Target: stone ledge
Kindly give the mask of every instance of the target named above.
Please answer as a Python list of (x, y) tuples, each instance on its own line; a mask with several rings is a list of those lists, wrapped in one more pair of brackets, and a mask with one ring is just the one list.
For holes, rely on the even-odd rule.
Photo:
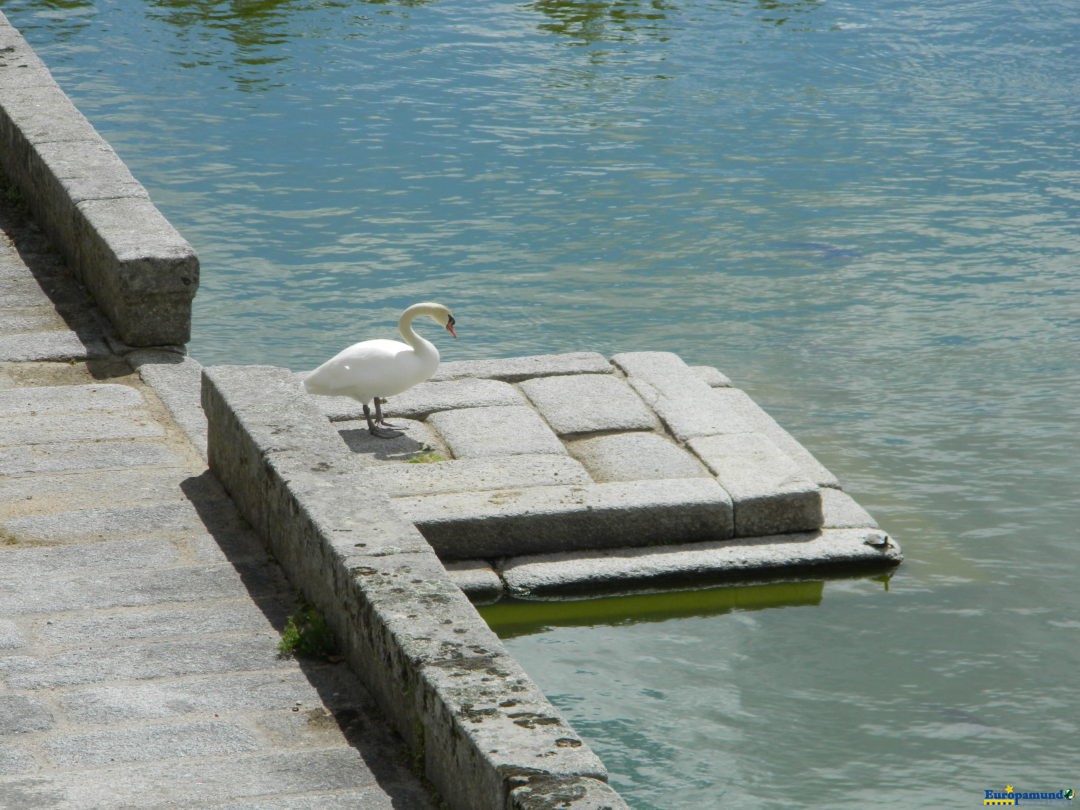
[(733, 536), (732, 501), (714, 480), (703, 478), (536, 487), (482, 492), (467, 492), (394, 499), (395, 507), (418, 527), (439, 555), (446, 559), (488, 559), (544, 552), (592, 549), (616, 546), (661, 544), (677, 536), (687, 541), (724, 539)]
[[(202, 398), (208, 421), (208, 463), (244, 515), (265, 539), (294, 584), (323, 612), (353, 665), (397, 730), (421, 760), (425, 773), (451, 806), (463, 810), (506, 810), (513, 792), (538, 780), (587, 786), (606, 780), (606, 769), (513, 660), (461, 592), (417, 529), (398, 515), (322, 413), (285, 369), (234, 366), (204, 369)], [(571, 799), (565, 791), (531, 797), (530, 809), (592, 808), (597, 789), (588, 789)], [(627, 806), (611, 790), (607, 806), (619, 810)]]
[(797, 573), (835, 573), (853, 569), (881, 569), (901, 562), (900, 548), (879, 530), (866, 528), (850, 529), (825, 529), (808, 533), (648, 548), (623, 548), (587, 553), (560, 553), (518, 557), (504, 563), (498, 570), (510, 594), (535, 598), (554, 595), (583, 594), (649, 588), (696, 585), (753, 578), (759, 580)]
[(69, 100), (28, 44), (0, 12), (0, 167), (20, 190), (44, 230), (114, 326), (121, 340), (131, 346), (182, 345), (190, 339), (191, 304), (198, 285), (199, 261), (193, 249), (152, 204), (147, 193), (108, 144)]

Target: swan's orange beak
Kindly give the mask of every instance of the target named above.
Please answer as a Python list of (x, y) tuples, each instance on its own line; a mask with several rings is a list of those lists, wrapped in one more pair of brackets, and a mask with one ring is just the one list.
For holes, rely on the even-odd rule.
[(450, 316), (446, 325), (446, 329), (452, 336), (452, 337), (456, 338), (456, 334), (454, 328), (456, 322), (454, 318)]

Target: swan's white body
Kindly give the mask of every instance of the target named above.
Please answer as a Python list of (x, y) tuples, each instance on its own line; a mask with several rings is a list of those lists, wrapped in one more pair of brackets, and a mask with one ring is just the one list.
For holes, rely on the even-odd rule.
[(378, 435), (369, 413), (369, 407), (374, 401), (378, 423), (382, 423), (380, 400), (398, 394), (431, 377), (439, 366), (440, 356), (436, 346), (413, 331), (412, 322), (418, 316), (429, 316), (454, 335), (454, 318), (447, 307), (435, 303), (418, 303), (407, 308), (400, 317), (398, 327), (406, 342), (384, 339), (369, 340), (357, 343), (343, 350), (309, 374), (303, 381), (308, 393), (331, 396), (349, 396), (362, 404), (371, 432)]

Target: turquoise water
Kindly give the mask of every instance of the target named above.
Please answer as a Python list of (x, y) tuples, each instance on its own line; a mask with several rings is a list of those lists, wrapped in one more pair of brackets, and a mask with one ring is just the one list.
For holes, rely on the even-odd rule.
[(573, 612), (493, 617), (512, 651), (610, 766), (613, 782), (635, 808), (980, 807), (984, 789), (1080, 787), (1080, 620), (1075, 571), (1080, 567), (1080, 163), (1080, 7), (1073, 0), (936, 4), (711, 0), (475, 2), (41, 2), (8, 0), (5, 11), (200, 254), (204, 270), (190, 350), (202, 363), (253, 362), (308, 368), (351, 341), (387, 332), (404, 304), (431, 298), (454, 306), (461, 339), (442, 347), (446, 360), (573, 350), (675, 350), (691, 362), (718, 365), (811, 448), (904, 547), (909, 559), (889, 582), (861, 579), (601, 604)]

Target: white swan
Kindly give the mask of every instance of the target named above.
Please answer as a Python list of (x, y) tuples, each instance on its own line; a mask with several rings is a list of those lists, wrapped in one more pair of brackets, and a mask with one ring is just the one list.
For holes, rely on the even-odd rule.
[[(425, 302), (411, 305), (399, 317), (398, 328), (406, 342), (384, 339), (375, 339), (357, 343), (343, 350), (309, 374), (304, 380), (304, 386), (309, 393), (328, 396), (347, 396), (361, 402), (370, 433), (383, 439), (396, 434), (380, 431), (379, 426), (393, 428), (383, 418), (381, 407), (386, 397), (398, 394), (431, 377), (438, 368), (440, 356), (436, 346), (413, 331), (412, 320), (423, 315), (430, 317), (445, 328), (456, 339), (455, 320), (448, 308), (438, 303)], [(370, 405), (374, 401), (375, 421), (371, 415)]]

